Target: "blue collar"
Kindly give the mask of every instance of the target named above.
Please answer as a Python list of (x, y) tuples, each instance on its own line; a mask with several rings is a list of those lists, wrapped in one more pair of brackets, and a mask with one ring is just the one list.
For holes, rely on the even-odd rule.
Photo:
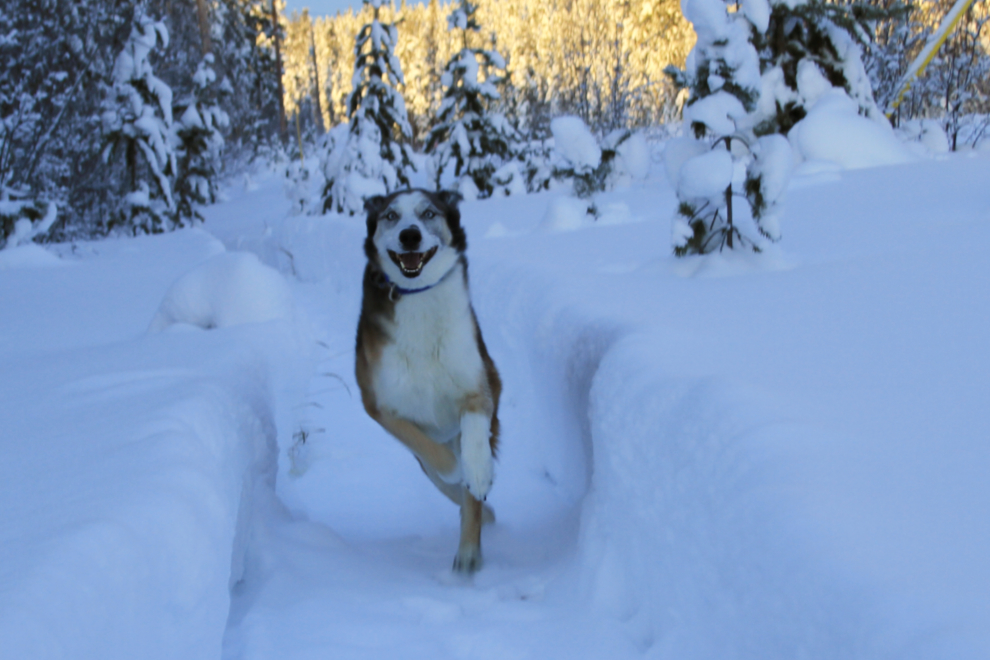
[(378, 270), (384, 282), (385, 286), (381, 287), (388, 290), (388, 295), (389, 299), (395, 301), (394, 294), (407, 295), (423, 292), (431, 289), (442, 283), (456, 267), (456, 262), (455, 266), (451, 267), (442, 277), (433, 284), (420, 288), (408, 289), (399, 286), (391, 280), (383, 270)]

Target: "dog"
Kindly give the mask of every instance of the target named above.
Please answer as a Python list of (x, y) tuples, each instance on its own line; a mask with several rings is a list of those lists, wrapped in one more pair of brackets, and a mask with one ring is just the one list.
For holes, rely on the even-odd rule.
[(499, 443), (498, 407), (502, 386), (499, 374), (487, 350), (469, 297), (465, 233), (461, 225), (458, 192), (411, 189), (369, 198), (364, 204), (367, 212), (366, 265), (363, 281), (363, 299), (356, 340), (356, 377), (366, 412), (413, 453), (425, 473), (440, 491), (460, 507), (460, 542), (452, 567), (456, 573), (471, 575), (482, 567), (481, 525), (494, 520), (494, 513), (484, 502), (492, 485), (494, 461)]

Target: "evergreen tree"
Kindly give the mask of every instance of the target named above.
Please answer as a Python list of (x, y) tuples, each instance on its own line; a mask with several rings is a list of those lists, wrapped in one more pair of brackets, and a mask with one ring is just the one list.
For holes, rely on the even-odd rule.
[(121, 199), (116, 216), (110, 223), (109, 228), (119, 226), (133, 232), (159, 233), (173, 228), (174, 203), (172, 195), (172, 178), (176, 170), (175, 156), (170, 139), (172, 120), (172, 93), (170, 87), (155, 76), (148, 58), (159, 43), (166, 48), (168, 44), (168, 31), (161, 22), (143, 16), (135, 19), (129, 39), (116, 60), (113, 73), (113, 97), (108, 99), (103, 117), (106, 145), (103, 152), (104, 161), (109, 163), (122, 156), (127, 190)]
[(58, 204), (59, 222), (46, 228), (44, 236), (62, 237), (94, 234), (95, 219), (105, 217), (107, 192), (114, 180), (95, 166), (101, 148), (100, 115), (105, 80), (114, 64), (113, 43), (125, 37), (117, 26), (129, 23), (129, 7), (109, 0), (88, 0), (83, 8), (74, 0), (25, 0), (0, 3), (0, 197), (21, 209), (3, 223), (10, 228), (16, 220), (28, 219), (39, 226), (52, 202)]
[[(674, 250), (676, 255), (699, 254), (743, 245), (760, 252), (762, 239), (779, 240), (779, 203), (788, 179), (792, 155), (785, 136), (827, 90), (838, 89), (855, 102), (861, 115), (880, 122), (885, 121), (873, 98), (871, 85), (862, 61), (862, 51), (877, 20), (891, 17), (900, 7), (882, 8), (860, 3), (837, 4), (816, 0), (793, 3), (786, 0), (743, 0), (737, 12), (730, 12), (721, 0), (687, 0), (684, 11), (699, 36), (685, 71), (668, 70), (678, 84), (691, 90), (683, 116), (698, 143), (686, 137), (671, 146), (665, 155), (669, 177), (676, 182), (680, 203), (674, 225)], [(745, 172), (742, 182), (734, 181), (737, 169)], [(747, 205), (734, 204), (735, 198), (745, 198)], [(756, 232), (742, 230), (752, 224)]]
[(689, 56), (686, 71), (671, 71), (678, 83), (691, 89), (684, 113), (684, 121), (694, 134), (694, 139), (687, 137), (670, 142), (665, 153), (665, 160), (680, 201), (674, 224), (674, 250), (676, 255), (698, 254), (745, 245), (759, 251), (759, 245), (754, 238), (741, 232), (738, 205), (734, 208), (734, 197), (740, 193), (733, 185), (735, 165), (740, 160), (737, 142), (752, 144), (743, 133), (749, 116), (756, 111), (761, 86), (759, 57), (751, 41), (753, 32), (766, 29), (770, 10), (766, 0), (745, 1), (738, 12), (730, 14), (722, 0), (685, 0), (684, 15), (693, 23), (698, 41)]
[(363, 212), (363, 198), (388, 193), (400, 187), (410, 185), (406, 171), (413, 168), (408, 146), (402, 142), (411, 138), (412, 133), (403, 98), (397, 87), (404, 82), (400, 63), (394, 53), (399, 33), (395, 24), (383, 25), (378, 21), (382, 0), (364, 0), (373, 10), (373, 21), (361, 28), (355, 44), (353, 90), (348, 99), (349, 127), (345, 136), (339, 129), (329, 133), (324, 144), (323, 172), (326, 179), (322, 205), (323, 211), (345, 212), (351, 215)]
[[(494, 180), (494, 173), (513, 158), (518, 135), (503, 115), (489, 111), (489, 106), (501, 98), (497, 88), (502, 79), (492, 74), (492, 68), (504, 70), (507, 64), (497, 51), (468, 47), (469, 32), (480, 32), (480, 27), (474, 16), (476, 7), (467, 0), (462, 1), (448, 17), (449, 30), (461, 30), (463, 48), (449, 62), (441, 80), (446, 89), (435, 128), (431, 131), (425, 150), (434, 156), (436, 186), (441, 187), (441, 178), (451, 160), (454, 164), (454, 176), (466, 178), (458, 185), (465, 197), (490, 197), (497, 184), (504, 193), (513, 190), (510, 184), (514, 173), (503, 168), (501, 174), (508, 179), (500, 184)], [(484, 81), (479, 80), (479, 73), (484, 73)]]
[(175, 184), (176, 206), (176, 224), (184, 226), (195, 220), (203, 220), (195, 205), (208, 205), (216, 202), (219, 182), (220, 159), (224, 145), (224, 138), (220, 131), (229, 125), (229, 117), (219, 106), (220, 95), (226, 96), (231, 91), (226, 78), (217, 85), (213, 54), (207, 53), (199, 64), (192, 78), (194, 93), (175, 106), (175, 113), (179, 118), (174, 125), (177, 159), (177, 175)]

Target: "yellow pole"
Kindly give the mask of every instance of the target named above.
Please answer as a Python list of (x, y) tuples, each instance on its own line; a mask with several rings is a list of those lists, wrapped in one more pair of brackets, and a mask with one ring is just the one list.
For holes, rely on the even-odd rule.
[(925, 69), (940, 49), (947, 38), (954, 30), (963, 16), (975, 0), (957, 0), (956, 4), (952, 7), (939, 27), (919, 54), (908, 68), (901, 80), (898, 87), (898, 92), (887, 114), (888, 119), (892, 116), (899, 106), (910, 87), (913, 79), (922, 75)]

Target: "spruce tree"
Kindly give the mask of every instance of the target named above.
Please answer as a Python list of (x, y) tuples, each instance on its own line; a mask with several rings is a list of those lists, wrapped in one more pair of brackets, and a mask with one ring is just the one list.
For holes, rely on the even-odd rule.
[(394, 54), (398, 36), (396, 24), (380, 24), (379, 16), (382, 0), (364, 0), (373, 10), (373, 21), (363, 26), (356, 38), (353, 87), (347, 103), (349, 121), (346, 136), (338, 129), (326, 135), (322, 168), (326, 181), (322, 196), (322, 212), (335, 211), (352, 215), (364, 212), (363, 199), (375, 195), (386, 194), (400, 187), (409, 185), (407, 171), (413, 168), (407, 144), (412, 135), (403, 97), (397, 88), (404, 80), (399, 60)]
[(734, 199), (741, 192), (732, 184), (737, 163), (740, 159), (740, 142), (744, 150), (754, 141), (744, 134), (747, 119), (757, 108), (761, 85), (759, 59), (751, 40), (754, 31), (765, 29), (769, 8), (765, 0), (744, 3), (739, 11), (730, 14), (722, 0), (685, 0), (684, 15), (693, 23), (698, 39), (689, 57), (686, 71), (671, 71), (678, 83), (691, 89), (684, 113), (684, 122), (694, 135), (670, 142), (665, 153), (665, 161), (677, 189), (679, 204), (674, 224), (674, 250), (676, 255), (703, 254), (716, 250), (747, 246), (759, 252), (757, 239), (741, 231), (738, 205), (734, 205)]
[(220, 96), (229, 94), (230, 88), (226, 78), (217, 85), (213, 54), (207, 53), (199, 63), (193, 77), (193, 94), (175, 106), (175, 111), (179, 118), (174, 125), (177, 145), (177, 175), (175, 184), (176, 206), (176, 224), (184, 226), (203, 218), (195, 206), (212, 204), (216, 201), (219, 184), (220, 159), (224, 145), (224, 138), (220, 131), (229, 125), (229, 119), (225, 111), (219, 107)]
[(120, 227), (135, 233), (159, 233), (174, 228), (174, 203), (172, 193), (172, 178), (176, 170), (175, 155), (170, 139), (172, 120), (172, 93), (170, 87), (155, 76), (148, 57), (160, 43), (165, 48), (168, 44), (168, 32), (164, 24), (141, 15), (134, 21), (129, 39), (116, 60), (113, 72), (113, 96), (107, 100), (103, 118), (106, 145), (103, 151), (104, 162), (110, 163), (121, 157), (126, 188), (108, 228)]
[[(490, 112), (490, 106), (501, 98), (497, 87), (504, 79), (494, 74), (493, 69), (506, 70), (505, 59), (494, 49), (471, 48), (468, 44), (469, 33), (481, 31), (474, 16), (477, 7), (467, 0), (462, 1), (448, 17), (448, 29), (461, 31), (463, 48), (449, 62), (441, 79), (445, 90), (437, 122), (427, 141), (426, 152), (433, 155), (436, 185), (440, 188), (442, 175), (452, 160), (456, 178), (465, 177), (459, 185), (463, 194), (469, 192), (480, 198), (490, 197), (497, 186), (505, 194), (519, 187), (512, 185), (517, 172), (504, 166), (513, 159), (514, 146), (519, 139), (516, 131), (502, 114)], [(500, 181), (493, 176), (500, 169)], [(484, 82), (478, 79), (483, 72)]]

